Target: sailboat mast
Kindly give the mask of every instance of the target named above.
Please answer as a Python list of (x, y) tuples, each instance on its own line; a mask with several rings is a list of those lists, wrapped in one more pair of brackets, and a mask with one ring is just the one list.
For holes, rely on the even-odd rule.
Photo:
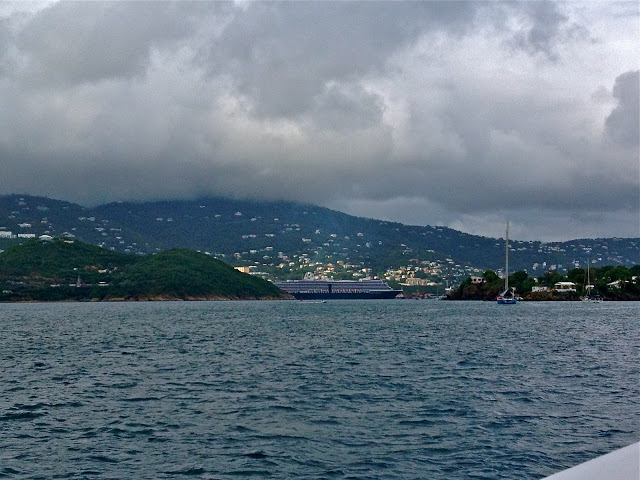
[(506, 237), (505, 268), (505, 290), (506, 292), (509, 288), (508, 280), (509, 274), (509, 265), (508, 261), (509, 255), (509, 221), (507, 221), (506, 232)]

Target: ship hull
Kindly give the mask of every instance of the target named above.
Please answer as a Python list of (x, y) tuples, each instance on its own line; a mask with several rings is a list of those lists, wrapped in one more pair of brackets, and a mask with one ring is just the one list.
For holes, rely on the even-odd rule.
[(337, 292), (333, 293), (323, 292), (288, 292), (299, 300), (343, 300), (356, 299), (360, 300), (371, 299), (392, 299), (403, 292), (400, 290), (388, 290), (390, 291), (370, 292)]
[(396, 297), (403, 292), (392, 288), (380, 279), (373, 279), (369, 278), (355, 281), (344, 280), (316, 279), (308, 273), (303, 280), (290, 280), (282, 282), (276, 282), (275, 285), (287, 293), (300, 300), (326, 300), (337, 299), (341, 300), (356, 299), (391, 299)]

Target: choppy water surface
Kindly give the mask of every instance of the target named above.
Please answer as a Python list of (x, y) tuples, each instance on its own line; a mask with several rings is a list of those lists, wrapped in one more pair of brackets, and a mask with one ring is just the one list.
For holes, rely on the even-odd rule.
[(490, 302), (395, 301), (268, 302), (0, 304), (0, 478), (229, 478), (368, 479), (539, 478), (640, 439), (639, 304), (526, 303), (501, 307)]

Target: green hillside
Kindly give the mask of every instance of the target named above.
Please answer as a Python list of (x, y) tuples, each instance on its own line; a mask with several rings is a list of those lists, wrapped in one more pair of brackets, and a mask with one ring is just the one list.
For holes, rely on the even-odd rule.
[(282, 292), (272, 283), (239, 272), (231, 266), (204, 254), (184, 249), (173, 249), (154, 255), (142, 257), (140, 261), (123, 271), (117, 278), (119, 285), (125, 295), (146, 295), (159, 296), (168, 295), (178, 298), (200, 298), (215, 297), (239, 299), (244, 298), (279, 298)]
[(174, 249), (154, 255), (144, 256), (114, 252), (82, 242), (57, 239), (50, 241), (40, 241), (35, 239), (7, 249), (0, 256), (0, 301), (49, 301), (72, 300), (221, 299), (240, 299), (283, 298), (282, 292), (270, 282), (238, 272), (233, 267), (207, 255), (184, 249)]
[[(580, 268), (572, 269), (566, 276), (556, 272), (548, 272), (535, 278), (530, 276), (524, 271), (515, 272), (509, 276), (509, 286), (514, 288), (517, 295), (526, 300), (548, 301), (555, 300), (580, 300), (587, 292), (587, 285), (592, 285), (591, 295), (610, 301), (640, 301), (640, 265), (636, 265), (630, 268), (623, 266), (608, 266), (590, 269), (589, 278), (585, 269)], [(483, 283), (473, 283), (471, 277), (462, 282), (457, 289), (447, 295), (448, 300), (484, 300), (495, 301), (496, 297), (503, 291), (505, 286), (504, 281), (495, 272), (488, 270), (482, 275)], [(575, 291), (567, 292), (559, 292), (554, 290), (554, 285), (559, 282), (570, 282), (574, 284)], [(534, 287), (538, 287), (538, 291), (534, 291)]]
[[(200, 199), (145, 202), (118, 202), (89, 208), (63, 201), (25, 195), (0, 195), (0, 250), (43, 234), (87, 242), (117, 252), (148, 255), (174, 248), (184, 248), (208, 253), (232, 265), (250, 267), (275, 279), (301, 278), (308, 271), (343, 278), (357, 278), (370, 273), (402, 284), (409, 274), (444, 285), (460, 284), (468, 275), (477, 275), (488, 269), (499, 271), (504, 267), (505, 239), (470, 235), (440, 226), (415, 226), (380, 220), (356, 217), (322, 207), (298, 203), (257, 201), (210, 197)], [(526, 270), (529, 274), (538, 275), (548, 271), (567, 272), (588, 263), (593, 267), (637, 265), (640, 254), (640, 238), (602, 238), (552, 242), (510, 240), (511, 251), (510, 262), (511, 270)]]
[(76, 281), (76, 276), (106, 269), (111, 270), (133, 264), (138, 259), (134, 256), (107, 250), (87, 243), (66, 241), (59, 239), (49, 242), (45, 242), (32, 239), (23, 244), (10, 247), (4, 253), (0, 254), (0, 277), (40, 277), (62, 281)]

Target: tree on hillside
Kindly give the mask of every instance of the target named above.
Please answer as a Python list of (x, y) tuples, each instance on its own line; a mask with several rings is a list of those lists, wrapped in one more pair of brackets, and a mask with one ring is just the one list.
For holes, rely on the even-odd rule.
[[(569, 271), (567, 275), (567, 280), (576, 283), (577, 285), (581, 285), (585, 283), (587, 274), (586, 269), (580, 268), (576, 268)], [(595, 273), (595, 269), (591, 271), (592, 278)]]
[(557, 283), (565, 280), (565, 277), (556, 271), (549, 271), (544, 273), (543, 275), (538, 277), (538, 284), (542, 286), (546, 286), (551, 288)]
[(514, 287), (520, 295), (531, 292), (532, 288), (535, 284), (535, 280), (528, 275), (526, 271), (522, 270), (516, 272), (509, 276), (509, 285)]
[(490, 270), (486, 270), (483, 274), (483, 279), (488, 283), (494, 282), (495, 281), (499, 279), (499, 277), (494, 271)]

